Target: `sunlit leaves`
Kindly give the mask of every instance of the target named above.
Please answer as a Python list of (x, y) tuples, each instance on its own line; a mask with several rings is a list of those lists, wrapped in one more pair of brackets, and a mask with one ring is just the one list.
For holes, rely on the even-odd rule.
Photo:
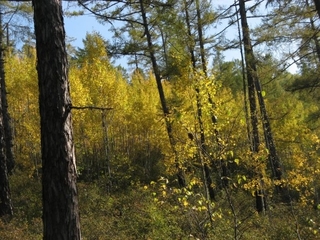
[(41, 165), (40, 150), (40, 123), (38, 105), (38, 94), (37, 75), (35, 67), (36, 63), (35, 58), (35, 49), (31, 47), (28, 47), (29, 55), (23, 54), (20, 57), (16, 55), (6, 59), (5, 67), (8, 96), (9, 111), (12, 118), (12, 123), (14, 135), (14, 153), (16, 157), (17, 166), (27, 170), (31, 176), (36, 170), (37, 172)]

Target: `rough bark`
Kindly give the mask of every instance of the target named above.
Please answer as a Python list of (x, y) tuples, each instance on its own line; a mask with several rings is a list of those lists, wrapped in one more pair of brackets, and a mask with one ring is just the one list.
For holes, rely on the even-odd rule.
[(73, 133), (71, 115), (71, 104), (67, 71), (68, 64), (65, 43), (65, 33), (62, 12), (61, 0), (33, 0), (37, 57), (38, 61), (37, 68), (38, 74), (40, 113), (41, 121), (41, 140), (42, 168), (43, 172), (42, 181), (43, 203), (43, 224), (44, 228), (43, 238), (47, 240), (74, 240), (81, 239), (78, 206), (78, 200), (76, 184), (76, 169), (73, 139)]

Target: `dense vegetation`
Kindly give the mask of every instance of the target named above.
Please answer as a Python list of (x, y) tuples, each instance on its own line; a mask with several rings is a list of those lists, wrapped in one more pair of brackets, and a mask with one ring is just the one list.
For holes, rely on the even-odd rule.
[[(239, 44), (235, 40), (229, 41), (207, 37), (202, 46), (199, 27), (205, 29), (224, 15), (235, 17), (234, 13), (211, 11), (207, 1), (201, 5), (202, 21), (197, 14), (198, 6), (191, 1), (181, 1), (170, 9), (170, 17), (164, 13), (162, 5), (157, 6), (158, 0), (148, 9), (154, 43), (152, 48), (144, 38), (146, 31), (132, 19), (124, 27), (128, 36), (120, 37), (115, 28), (115, 35), (121, 40), (120, 47), (108, 42), (97, 33), (87, 34), (83, 49), (70, 49), (70, 65), (69, 74), (73, 108), (74, 143), (76, 148), (81, 224), (83, 239), (303, 239), (318, 239), (320, 228), (320, 175), (319, 88), (319, 61), (317, 53), (319, 30), (319, 21), (312, 3), (307, 1), (285, 1), (288, 5), (269, 1), (274, 15), (268, 15), (252, 33), (256, 46), (256, 66), (277, 152), (281, 165), (282, 177), (274, 178), (269, 148), (264, 141), (265, 134), (263, 113), (258, 111), (260, 142), (258, 151), (252, 151), (251, 133), (246, 104), (248, 98), (244, 93), (243, 68), (241, 60), (226, 62), (221, 56), (223, 50)], [(14, 216), (0, 220), (0, 239), (42, 239), (40, 128), (35, 48), (27, 42), (21, 51), (7, 47), (5, 67), (9, 109), (14, 137), (14, 153), (16, 165), (10, 177), (10, 183)], [(272, 55), (270, 50), (277, 44), (287, 44), (288, 38), (295, 42), (298, 50), (291, 57), (296, 60), (298, 73), (287, 72), (284, 60)], [(133, 71), (125, 71), (112, 63), (112, 58), (121, 53), (132, 56)], [(164, 111), (152, 57), (154, 48), (168, 113)], [(208, 52), (215, 54), (212, 66), (201, 60), (203, 46), (208, 48), (205, 58), (212, 59)], [(257, 209), (258, 199), (263, 199), (264, 209)], [(271, 28), (275, 23), (282, 24), (282, 30)], [(180, 183), (179, 173), (183, 173), (185, 184)], [(287, 15), (300, 17), (284, 19), (284, 9)], [(185, 18), (188, 11), (193, 23)], [(288, 59), (289, 51), (283, 53), (284, 59)], [(300, 8), (305, 3), (309, 8)]]

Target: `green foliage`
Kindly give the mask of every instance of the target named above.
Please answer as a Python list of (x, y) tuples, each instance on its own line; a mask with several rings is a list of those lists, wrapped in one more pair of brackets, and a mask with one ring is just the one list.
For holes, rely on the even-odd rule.
[(7, 218), (0, 219), (0, 229), (1, 239), (7, 240), (14, 239), (21, 239), (21, 235), (25, 240), (42, 239), (42, 221), (41, 214), (42, 216), (41, 199), (41, 185), (39, 180), (31, 178), (28, 176), (26, 171), (17, 171), (10, 178), (12, 200), (14, 207), (14, 216), (10, 219), (5, 219)]
[[(196, 180), (191, 180), (189, 185), (185, 190), (171, 187), (172, 182), (162, 178), (145, 186), (134, 184), (129, 187), (126, 192), (110, 194), (106, 191), (103, 181), (95, 183), (82, 183), (78, 184), (83, 239), (178, 239), (198, 238), (203, 239), (225, 239), (234, 238), (234, 218), (229, 205), (226, 192), (220, 194), (218, 203), (211, 203), (214, 225), (210, 227), (210, 222), (208, 218), (208, 204), (203, 196), (195, 193), (202, 187), (200, 182)], [(316, 239), (320, 222), (318, 214), (312, 208), (286, 205), (279, 205), (271, 199), (269, 203), (269, 210), (267, 215), (258, 215), (254, 210), (254, 198), (242, 191), (233, 192), (230, 199), (237, 210), (237, 234), (244, 239), (285, 239), (297, 239), (297, 232), (306, 239)], [(41, 202), (41, 188), (39, 180), (30, 178), (24, 172), (19, 172), (10, 178), (13, 200), (15, 207), (15, 214), (12, 219), (1, 219), (0, 224), (0, 232), (2, 239), (21, 239), (21, 235), (26, 239), (42, 239)]]

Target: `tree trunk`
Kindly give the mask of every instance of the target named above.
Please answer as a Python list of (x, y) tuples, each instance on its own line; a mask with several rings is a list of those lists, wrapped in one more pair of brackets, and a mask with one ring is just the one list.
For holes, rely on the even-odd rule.
[(260, 142), (259, 138), (258, 125), (257, 108), (256, 103), (255, 84), (254, 84), (256, 76), (257, 71), (256, 70), (255, 59), (253, 53), (251, 41), (249, 33), (249, 29), (247, 21), (245, 5), (245, 0), (239, 0), (239, 7), (240, 15), (242, 30), (244, 46), (244, 53), (245, 57), (246, 67), (248, 86), (248, 92), (250, 112), (250, 116), (252, 131), (252, 135), (251, 137), (252, 141), (251, 143), (253, 152), (258, 152), (258, 149)]
[(317, 13), (320, 19), (320, 1), (318, 0), (314, 0), (314, 2)]
[[(1, 109), (0, 110), (0, 161), (0, 216), (8, 215), (12, 215), (13, 213), (11, 199), (9, 184), (7, 168), (7, 165), (5, 153), (4, 132), (2, 113)], [(0, 103), (0, 109), (2, 106)]]
[(261, 113), (262, 117), (262, 122), (265, 140), (266, 146), (269, 151), (269, 159), (270, 165), (273, 175), (274, 179), (280, 180), (282, 175), (281, 165), (275, 146), (270, 123), (262, 93), (260, 82), (257, 73), (256, 62), (252, 47), (247, 20), (244, 0), (239, 0), (239, 7), (243, 32), (244, 50), (246, 63), (247, 77), (248, 82), (249, 100), (251, 112), (251, 121), (253, 132), (253, 142), (252, 146), (254, 152), (258, 152), (259, 143), (258, 124), (255, 93), (257, 94)]
[(41, 120), (41, 140), (42, 168), (43, 172), (42, 181), (43, 203), (43, 223), (44, 229), (43, 238), (47, 240), (74, 240), (81, 239), (76, 182), (76, 169), (73, 139), (73, 133), (71, 115), (71, 103), (68, 78), (67, 73), (67, 56), (65, 44), (65, 33), (62, 12), (61, 0), (33, 0), (37, 57), (38, 61), (37, 68), (38, 74), (40, 114)]
[[(207, 76), (208, 78), (207, 65), (207, 60), (205, 52), (205, 43), (203, 35), (203, 20), (201, 15), (200, 2), (201, 1), (197, 0), (195, 2), (196, 6), (197, 24), (198, 37), (199, 41), (200, 53), (201, 60), (202, 70), (206, 78)], [(208, 101), (212, 107), (211, 111), (210, 112), (212, 123), (214, 127), (215, 137), (216, 135), (216, 141), (218, 148), (218, 152), (220, 152), (221, 154), (222, 148), (219, 135), (220, 135), (218, 130), (217, 129), (217, 118), (214, 114), (213, 107), (214, 109), (215, 104), (212, 98), (210, 93), (207, 94)], [(222, 181), (222, 185), (223, 187), (227, 187), (228, 183), (228, 176), (227, 174), (228, 170), (226, 161), (220, 157), (219, 162), (220, 160), (219, 168)], [(212, 165), (218, 165), (213, 162), (212, 161)]]
[[(314, 41), (316, 53), (319, 63), (320, 63), (320, 45), (319, 40), (317, 36), (317, 34), (315, 34), (317, 31), (317, 29), (315, 25), (315, 21), (312, 16), (311, 18), (310, 16), (310, 21), (311, 29), (314, 33), (311, 38), (312, 38), (313, 42)], [(310, 1), (306, 0), (306, 4), (308, 8), (309, 6), (309, 2)], [(320, 2), (319, 0), (317, 1), (316, 1), (319, 5), (318, 7), (320, 8)], [(317, 13), (320, 13), (320, 9), (319, 8), (319, 12)], [(320, 15), (319, 16), (320, 18)]]
[[(0, 11), (0, 28), (1, 26), (0, 33), (0, 79), (1, 77), (0, 84), (1, 87), (0, 92), (1, 95), (0, 100), (0, 216), (8, 215), (12, 215), (13, 213), (11, 199), (9, 184), (8, 175), (8, 165), (11, 171), (13, 167), (13, 162), (8, 161), (6, 154), (6, 149), (4, 119), (4, 108), (6, 104), (3, 104), (3, 98), (4, 100), (3, 94), (5, 93), (5, 89), (3, 84), (4, 82), (4, 62), (3, 57), (2, 36), (3, 36), (2, 31), (2, 14)], [(11, 151), (11, 144), (10, 149)], [(11, 160), (14, 158), (10, 159)]]
[(169, 109), (167, 105), (165, 96), (161, 80), (161, 77), (158, 65), (156, 59), (151, 35), (148, 26), (148, 22), (144, 6), (143, 0), (140, 0), (140, 9), (146, 36), (147, 40), (148, 48), (153, 69), (156, 81), (162, 109), (165, 120), (166, 128), (169, 139), (170, 144), (174, 154), (176, 167), (177, 169), (177, 174), (178, 182), (180, 187), (184, 187), (186, 186), (186, 182), (184, 174), (184, 172), (181, 167), (179, 163), (178, 154), (176, 150), (176, 143), (174, 137), (172, 128), (172, 124), (169, 119), (169, 115), (170, 115)]
[[(198, 125), (199, 123), (200, 137), (200, 147), (201, 153), (199, 157), (202, 158), (207, 154), (203, 122), (202, 117), (202, 106), (200, 96), (200, 92), (199, 87), (195, 86), (196, 95), (197, 115)], [(196, 59), (194, 51), (195, 45), (194, 37), (192, 34), (188, 8), (188, 4), (186, 0), (184, 0), (184, 9), (186, 17), (186, 22), (188, 35), (190, 42), (188, 47), (189, 49), (193, 71), (196, 71)], [(207, 195), (208, 200), (212, 200), (211, 201), (215, 200), (215, 190), (213, 187), (211, 176), (211, 170), (207, 163), (201, 160), (202, 170), (204, 176), (203, 176), (205, 183)], [(202, 32), (202, 28), (201, 26), (201, 30)]]
[(7, 94), (6, 90), (5, 77), (4, 66), (3, 53), (4, 49), (0, 46), (1, 50), (0, 57), (0, 73), (1, 83), (0, 81), (1, 89), (1, 96), (2, 108), (3, 120), (4, 132), (5, 150), (7, 165), (8, 173), (11, 173), (15, 165), (15, 162), (13, 153), (12, 149), (13, 145), (13, 139), (11, 125), (11, 119), (10, 115), (8, 111)]
[(5, 80), (4, 61), (4, 49), (2, 41), (3, 36), (2, 25), (2, 12), (0, 12), (0, 28), (1, 26), (0, 33), (0, 77), (1, 95), (2, 109), (3, 121), (4, 133), (5, 151), (7, 166), (8, 173), (11, 173), (14, 167), (15, 163), (14, 157), (12, 149), (13, 145), (12, 141), (13, 141), (12, 131), (10, 121), (11, 123), (11, 119), (8, 110), (7, 96)]
[[(8, 215), (12, 215), (13, 213), (11, 199), (9, 184), (7, 166), (7, 164), (5, 152), (4, 131), (3, 121), (2, 110), (2, 105), (0, 102), (0, 216)], [(1, 102), (1, 97), (0, 100)]]
[(202, 16), (201, 18), (200, 5), (199, 0), (197, 0), (195, 1), (196, 7), (197, 20), (198, 34), (200, 50), (201, 61), (202, 65), (202, 69), (206, 77), (207, 75), (207, 66), (205, 54), (204, 42), (203, 35)]
[(282, 172), (280, 160), (277, 154), (276, 148), (274, 142), (271, 126), (269, 119), (264, 101), (262, 94), (262, 90), (260, 84), (261, 83), (257, 80), (255, 84), (257, 85), (255, 85), (257, 92), (262, 118), (263, 124), (264, 135), (267, 149), (269, 150), (269, 156), (268, 154), (269, 161), (273, 176), (273, 178), (277, 180), (281, 180), (282, 174)]
[[(247, 21), (245, 5), (245, 0), (239, 0), (239, 9), (242, 29), (245, 60), (246, 62), (246, 68), (248, 85), (248, 89), (250, 112), (250, 116), (252, 131), (251, 140), (251, 151), (258, 154), (260, 141), (259, 138), (258, 125), (257, 108), (256, 103), (255, 82), (257, 77), (257, 73), (254, 55), (253, 53), (251, 41), (249, 31), (249, 27)], [(258, 189), (255, 194), (256, 198), (256, 208), (258, 212), (263, 212), (265, 204), (265, 198), (263, 194), (262, 186), (258, 186), (257, 185)]]
[(243, 90), (243, 94), (244, 106), (246, 123), (247, 133), (249, 143), (252, 143), (250, 126), (248, 102), (247, 91), (248, 90), (247, 86), (246, 75), (245, 64), (243, 47), (242, 38), (241, 29), (237, 5), (237, 0), (234, 0), (234, 6), (237, 13), (236, 15), (238, 35), (239, 39), (239, 43), (241, 59), (241, 68), (242, 76)]

